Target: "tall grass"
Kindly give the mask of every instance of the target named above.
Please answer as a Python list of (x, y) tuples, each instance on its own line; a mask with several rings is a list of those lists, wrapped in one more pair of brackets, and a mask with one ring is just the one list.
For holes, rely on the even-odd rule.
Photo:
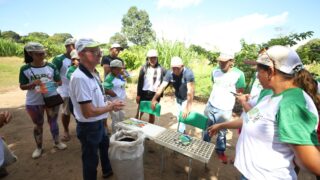
[(19, 87), (19, 72), (20, 68), (23, 64), (23, 60), (22, 58), (14, 57), (0, 57), (0, 92), (14, 87)]
[(17, 56), (22, 57), (23, 55), (23, 45), (21, 44), (16, 43), (10, 40), (2, 39), (0, 37), (0, 56)]

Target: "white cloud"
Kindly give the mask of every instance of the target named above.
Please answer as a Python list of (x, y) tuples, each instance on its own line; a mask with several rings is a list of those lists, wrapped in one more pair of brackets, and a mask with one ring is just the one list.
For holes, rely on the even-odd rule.
[(221, 51), (228, 51), (235, 52), (240, 50), (240, 39), (244, 38), (247, 41), (254, 43), (260, 43), (269, 39), (273, 36), (272, 32), (266, 32), (266, 31), (282, 25), (286, 22), (288, 17), (288, 12), (283, 13), (278, 15), (272, 16), (256, 13), (236, 18), (230, 21), (226, 22), (207, 22), (191, 23), (187, 21), (184, 24), (183, 22), (173, 18), (169, 19), (165, 17), (161, 20), (155, 23), (154, 24), (156, 28), (157, 34), (158, 37), (167, 39), (172, 40), (177, 40), (200, 45), (210, 50), (218, 48)]
[(174, 9), (181, 9), (191, 6), (197, 5), (203, 0), (158, 0), (157, 6), (159, 7), (157, 8), (162, 8), (166, 7)]
[(91, 38), (97, 41), (105, 43), (105, 42), (109, 42), (109, 38), (115, 34), (116, 32), (120, 32), (120, 27), (117, 23), (117, 25), (113, 25), (107, 24), (108, 25), (103, 25), (95, 26), (87, 27), (87, 29), (83, 30), (83, 29), (79, 32), (71, 33), (77, 38)]

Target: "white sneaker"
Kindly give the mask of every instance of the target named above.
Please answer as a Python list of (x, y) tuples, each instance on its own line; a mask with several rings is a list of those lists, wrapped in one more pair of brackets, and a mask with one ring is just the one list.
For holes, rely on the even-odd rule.
[(42, 149), (40, 148), (36, 148), (32, 154), (32, 158), (35, 159), (39, 158), (40, 157), (42, 153)]
[(54, 147), (60, 150), (63, 150), (67, 148), (67, 145), (63, 143), (59, 142), (59, 143), (54, 145)]

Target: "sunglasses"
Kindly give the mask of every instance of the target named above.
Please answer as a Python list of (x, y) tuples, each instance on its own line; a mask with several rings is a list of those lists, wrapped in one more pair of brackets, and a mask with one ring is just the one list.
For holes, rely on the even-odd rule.
[(45, 56), (47, 54), (44, 52), (34, 52), (33, 54), (37, 56)]
[(93, 54), (95, 56), (102, 56), (103, 54), (104, 53), (100, 50), (96, 51), (92, 50), (85, 50), (85, 52), (89, 52)]

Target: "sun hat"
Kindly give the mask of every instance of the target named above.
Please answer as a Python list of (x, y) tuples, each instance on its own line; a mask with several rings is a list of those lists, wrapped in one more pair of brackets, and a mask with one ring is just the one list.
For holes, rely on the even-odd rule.
[(115, 48), (118, 49), (123, 50), (123, 49), (120, 44), (116, 43), (113, 43), (110, 48), (111, 49)]
[(183, 65), (182, 59), (181, 58), (176, 56), (177, 57), (173, 57), (171, 60), (171, 67), (179, 67)]
[(158, 57), (158, 54), (156, 50), (154, 49), (150, 49), (147, 53), (147, 57)]
[(76, 51), (75, 49), (70, 52), (71, 59), (79, 59), (78, 53), (77, 50)]
[(298, 54), (292, 49), (288, 47), (277, 45), (269, 48), (266, 52), (259, 55), (258, 60), (257, 58), (257, 63), (265, 65), (272, 67), (276, 67), (274, 68), (284, 73), (289, 74), (293, 74), (303, 69), (303, 64)]
[(83, 39), (79, 39), (75, 44), (75, 47), (78, 53), (82, 51), (86, 48), (91, 47), (91, 48), (95, 47), (99, 47), (101, 44), (97, 42), (92, 39), (88, 39), (84, 38)]
[(219, 58), (218, 56), (217, 61), (220, 61), (225, 62), (231, 60), (235, 59), (234, 58), (234, 55), (233, 55), (226, 53), (220, 53)]
[(64, 44), (65, 46), (69, 45), (74, 44), (76, 43), (76, 39), (74, 38), (70, 38), (66, 39), (66, 40)]
[(25, 50), (28, 52), (45, 52), (45, 49), (43, 45), (39, 43), (35, 42), (29, 42), (29, 44), (28, 42), (26, 46), (25, 44)]
[(119, 59), (115, 59), (110, 62), (110, 66), (111, 68), (116, 67), (122, 68), (123, 66), (123, 65), (122, 61), (118, 60)]

